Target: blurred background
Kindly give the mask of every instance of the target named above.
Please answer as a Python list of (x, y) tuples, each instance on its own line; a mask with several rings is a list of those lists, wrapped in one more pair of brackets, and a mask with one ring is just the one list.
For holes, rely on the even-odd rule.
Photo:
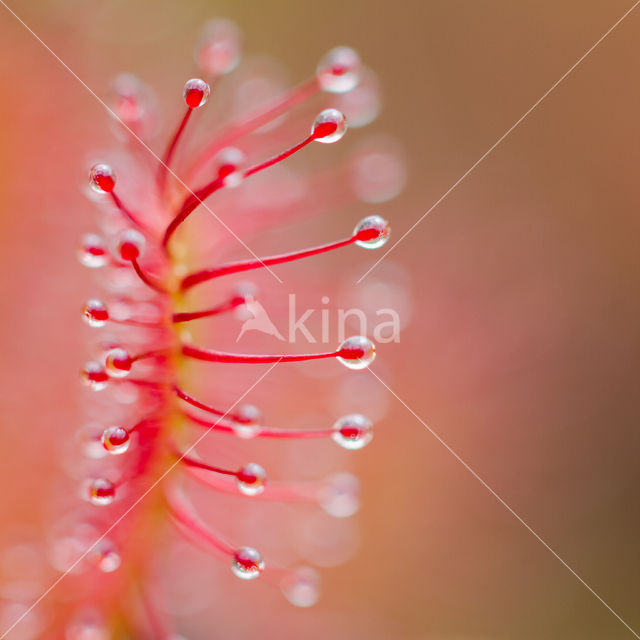
[[(634, 629), (640, 631), (638, 410), (640, 297), (639, 218), (640, 104), (637, 9), (357, 286), (354, 282), (383, 254), (358, 251), (325, 262), (339, 274), (341, 296), (351, 285), (356, 301), (372, 295), (401, 308), (404, 320), (400, 344), (383, 345), (372, 370)], [(191, 53), (200, 28), (208, 18), (224, 16), (241, 25), (247, 51), (280, 59), (292, 83), (308, 79), (322, 54), (332, 46), (349, 43), (378, 74), (384, 96), (383, 111), (368, 131), (392, 134), (405, 149), (409, 180), (401, 196), (383, 205), (358, 205), (321, 219), (328, 232), (321, 238), (302, 223), (282, 236), (291, 248), (341, 236), (361, 216), (377, 212), (391, 220), (396, 241), (625, 13), (632, 0), (586, 1), (358, 0), (346, 2), (110, 0), (15, 0), (8, 4), (97, 95), (106, 98), (114, 74), (133, 71), (158, 91), (165, 132), (176, 125), (182, 82), (196, 73)], [(363, 483), (363, 505), (348, 543), (359, 546), (344, 565), (322, 569), (323, 595), (315, 609), (295, 610), (267, 587), (218, 584), (215, 600), (179, 618), (178, 628), (190, 638), (391, 638), (401, 640), (622, 639), (634, 637), (371, 373), (361, 372), (356, 383), (331, 383), (325, 408), (333, 416), (353, 396), (374, 398), (377, 421), (374, 443), (348, 460)], [(94, 211), (81, 192), (89, 156), (111, 144), (109, 119), (100, 103), (5, 9), (0, 6), (0, 269), (1, 313), (0, 424), (4, 454), (0, 465), (2, 536), (9, 539), (25, 527), (37, 528), (61, 468), (56, 451), (73, 433), (79, 420), (77, 371), (87, 356), (78, 310), (93, 286), (74, 256), (79, 235), (94, 229)], [(274, 413), (280, 419), (323, 395), (310, 377), (293, 398), (283, 397)], [(323, 155), (324, 160), (365, 138), (357, 131)], [(226, 615), (228, 592), (241, 599), (246, 615)]]

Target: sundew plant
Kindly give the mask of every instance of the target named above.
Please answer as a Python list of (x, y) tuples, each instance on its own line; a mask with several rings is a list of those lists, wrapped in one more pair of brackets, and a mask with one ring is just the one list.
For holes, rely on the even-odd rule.
[[(265, 580), (280, 589), (292, 606), (309, 607), (319, 598), (319, 573), (308, 565), (285, 566), (260, 551), (261, 530), (252, 531), (250, 540), (232, 539), (223, 525), (235, 512), (221, 513), (222, 523), (198, 513), (190, 494), (198, 486), (238, 500), (310, 505), (340, 519), (358, 511), (358, 479), (345, 471), (312, 481), (283, 477), (277, 466), (249, 458), (234, 467), (198, 450), (209, 438), (218, 437), (220, 456), (229, 447), (240, 457), (248, 441), (333, 440), (338, 447), (357, 451), (373, 440), (373, 421), (358, 412), (336, 417), (334, 424), (311, 427), (269, 426), (258, 408), (244, 401), (252, 389), (239, 396), (225, 396), (225, 380), (235, 368), (263, 364), (261, 381), (271, 369), (328, 359), (354, 370), (367, 368), (376, 356), (375, 343), (366, 335), (351, 335), (330, 349), (301, 350), (293, 343), (274, 354), (268, 341), (260, 352), (231, 351), (205, 346), (196, 339), (201, 326), (235, 315), (238, 319), (254, 316), (265, 296), (250, 281), (234, 281), (233, 276), (259, 270), (270, 268), (304, 259), (322, 260), (321, 254), (342, 248), (378, 249), (390, 238), (390, 224), (377, 212), (349, 223), (347, 235), (335, 241), (316, 230), (318, 244), (301, 250), (284, 245), (278, 255), (256, 255), (247, 243), (254, 233), (266, 234), (304, 216), (327, 215), (325, 210), (360, 200), (374, 205), (389, 200), (403, 187), (402, 158), (384, 141), (373, 140), (346, 164), (332, 163), (330, 149), (326, 149), (328, 170), (288, 165), (314, 143), (328, 146), (342, 140), (349, 126), (362, 127), (375, 118), (380, 107), (377, 80), (352, 48), (339, 45), (321, 58), (314, 77), (291, 89), (276, 93), (268, 76), (255, 75), (234, 88), (250, 106), (237, 114), (227, 111), (226, 123), (208, 131), (199, 120), (242, 60), (239, 29), (227, 20), (215, 20), (205, 26), (195, 54), (200, 76), (186, 80), (182, 91), (183, 117), (171, 128), (158, 128), (160, 113), (152, 90), (131, 74), (116, 77), (110, 109), (118, 147), (88, 167), (88, 194), (95, 207), (95, 231), (81, 237), (79, 263), (96, 271), (97, 293), (85, 302), (81, 315), (92, 332), (81, 380), (94, 393), (78, 438), (83, 460), (73, 471), (78, 488), (77, 508), (65, 513), (49, 539), (49, 562), (63, 579), (38, 607), (45, 612), (38, 619), (29, 607), (14, 626), (32, 623), (42, 637), (72, 640), (119, 638), (177, 638), (171, 618), (158, 602), (156, 581), (169, 529), (229, 567), (228, 580)], [(245, 222), (240, 238), (215, 214), (219, 197)], [(215, 261), (227, 243), (238, 245), (251, 257), (231, 262)], [(220, 225), (213, 238), (204, 233), (193, 222), (212, 215)], [(255, 181), (250, 199), (242, 194)], [(214, 328), (206, 339), (216, 341)]]

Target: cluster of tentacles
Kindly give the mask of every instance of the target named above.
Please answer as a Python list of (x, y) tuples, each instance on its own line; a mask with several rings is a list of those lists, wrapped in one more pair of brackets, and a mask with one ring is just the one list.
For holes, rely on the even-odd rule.
[[(213, 214), (206, 202), (281, 164), (313, 142), (334, 143), (342, 138), (347, 128), (346, 117), (338, 108), (325, 108), (316, 116), (307, 135), (285, 150), (250, 162), (262, 147), (251, 143), (253, 133), (280, 126), (279, 139), (299, 128), (297, 120), (282, 130), (281, 119), (323, 92), (351, 105), (360, 124), (372, 116), (371, 87), (357, 54), (346, 46), (333, 49), (320, 62), (315, 77), (228, 123), (200, 148), (189, 165), (181, 154), (190, 130), (221, 78), (236, 67), (239, 57), (237, 35), (231, 25), (223, 20), (209, 26), (197, 51), (197, 60), (206, 79), (190, 79), (184, 86), (185, 113), (161, 154), (153, 152), (146, 141), (154, 116), (146, 88), (131, 76), (120, 77), (112, 112), (125, 135), (127, 150), (122, 165), (98, 163), (91, 168), (89, 180), (92, 194), (102, 208), (111, 208), (101, 233), (84, 236), (79, 259), (86, 267), (101, 268), (106, 297), (87, 301), (82, 314), (88, 325), (107, 331), (95, 346), (95, 359), (87, 363), (82, 372), (84, 383), (95, 391), (111, 388), (110, 399), (99, 405), (84, 445), (95, 469), (82, 488), (83, 497), (97, 508), (91, 522), (100, 537), (87, 554), (102, 572), (113, 574), (131, 557), (144, 558), (145, 544), (135, 540), (154, 529), (143, 503), (155, 504), (154, 514), (165, 513), (185, 538), (225, 559), (236, 576), (249, 580), (262, 574), (280, 584), (290, 602), (306, 607), (317, 599), (317, 576), (311, 569), (282, 569), (272, 565), (253, 547), (232, 545), (198, 516), (179, 479), (185, 474), (213, 489), (254, 499), (317, 503), (333, 516), (351, 515), (357, 507), (357, 487), (352, 476), (339, 473), (326, 482), (288, 483), (268, 480), (265, 468), (253, 461), (236, 468), (225, 468), (196, 454), (195, 447), (208, 432), (218, 432), (237, 439), (331, 439), (346, 449), (360, 449), (373, 438), (371, 421), (359, 414), (344, 415), (330, 427), (299, 429), (265, 426), (256, 408), (231, 398), (223, 407), (192, 392), (183, 371), (189, 361), (224, 363), (230, 367), (251, 364), (275, 365), (316, 359), (335, 359), (351, 369), (365, 369), (375, 358), (375, 346), (363, 335), (345, 339), (336, 349), (311, 353), (251, 354), (213, 350), (195, 344), (187, 327), (193, 323), (242, 310), (255, 293), (242, 287), (202, 308), (193, 308), (191, 292), (205, 283), (250, 270), (264, 269), (352, 245), (377, 249), (389, 239), (389, 224), (374, 214), (360, 221), (346, 238), (302, 250), (191, 269), (189, 218), (198, 212)], [(370, 184), (368, 201), (379, 202), (393, 196), (394, 187), (381, 180)], [(161, 637), (161, 623), (150, 610), (151, 624), (159, 627), (155, 637)], [(384, 171), (383, 159), (369, 168)], [(227, 243), (238, 241), (228, 234)]]

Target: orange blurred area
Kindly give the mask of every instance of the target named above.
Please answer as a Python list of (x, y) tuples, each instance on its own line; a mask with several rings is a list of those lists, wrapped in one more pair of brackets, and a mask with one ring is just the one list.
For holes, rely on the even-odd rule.
[[(163, 131), (171, 131), (180, 116), (183, 81), (197, 73), (191, 54), (200, 25), (211, 17), (226, 16), (241, 25), (247, 50), (280, 59), (292, 84), (310, 77), (320, 56), (333, 45), (350, 44), (379, 76), (384, 95), (383, 112), (367, 131), (393, 135), (405, 149), (410, 173), (404, 193), (386, 204), (358, 205), (254, 239), (260, 255), (341, 237), (364, 215), (381, 214), (393, 223), (392, 241), (377, 253), (354, 249), (298, 267), (279, 266), (277, 274), (302, 284), (301, 304), (318, 307), (327, 282), (336, 300), (398, 307), (406, 321), (399, 344), (382, 344), (372, 370), (326, 381), (301, 372), (294, 389), (283, 377), (255, 392), (277, 422), (294, 425), (347, 412), (350, 403), (369, 402), (377, 415), (375, 440), (364, 450), (344, 457), (363, 481), (363, 509), (338, 541), (359, 548), (345, 564), (322, 569), (322, 598), (314, 609), (293, 609), (270, 586), (234, 582), (227, 569), (180, 546), (174, 551), (187, 576), (175, 577), (176, 597), (189, 601), (189, 579), (211, 594), (195, 612), (181, 608), (176, 628), (188, 638), (306, 638), (422, 640), (613, 640), (640, 637), (638, 369), (640, 353), (639, 238), (640, 88), (637, 71), (640, 8), (633, 10), (469, 175), (465, 174), (632, 5), (631, 0), (599, 2), (433, 0), (322, 2), (151, 1), (14, 0), (8, 4), (41, 41), (0, 5), (0, 268), (1, 316), (0, 421), (4, 454), (0, 470), (1, 545), (13, 541), (25, 529), (42, 536), (64, 468), (60, 452), (74, 436), (87, 395), (79, 390), (78, 371), (87, 358), (87, 334), (78, 312), (95, 283), (75, 259), (78, 237), (94, 229), (96, 212), (82, 193), (91, 161), (112, 145), (111, 123), (102, 103), (115, 73), (133, 71), (158, 91)], [(332, 162), (367, 136), (354, 129), (337, 146), (311, 150), (309, 162)], [(288, 453), (291, 471), (334, 454), (306, 447)], [(304, 534), (317, 537), (326, 524), (312, 514)], [(243, 527), (268, 528), (269, 519), (258, 511)], [(359, 283), (355, 282), (391, 247), (390, 254)], [(286, 305), (286, 294), (274, 293), (275, 307)], [(196, 228), (218, 233), (215, 220)], [(278, 289), (263, 275), (261, 287)], [(254, 337), (245, 344), (261, 349)], [(276, 533), (269, 542), (277, 553)]]

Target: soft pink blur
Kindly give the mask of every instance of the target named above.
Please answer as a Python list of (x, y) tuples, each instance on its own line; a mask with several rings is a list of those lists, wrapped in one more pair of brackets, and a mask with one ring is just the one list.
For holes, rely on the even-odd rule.
[[(312, 271), (342, 269), (344, 291), (359, 297), (375, 280), (398, 279), (411, 300), (392, 299), (413, 314), (397, 345), (382, 345), (373, 371), (477, 473), (634, 629), (640, 629), (638, 551), (638, 381), (639, 331), (638, 187), (640, 90), (637, 76), (638, 8), (358, 286), (354, 283), (382, 253), (353, 252), (313, 264)], [(323, 51), (336, 44), (350, 44), (379, 75), (385, 93), (384, 112), (369, 129), (394, 134), (407, 150), (411, 176), (405, 193), (385, 207), (360, 205), (322, 221), (337, 238), (368, 212), (390, 218), (396, 240), (630, 7), (630, 0), (602, 2), (367, 1), (186, 3), (144, 0), (136, 3), (19, 0), (9, 6), (102, 98), (114, 73), (132, 70), (158, 89), (168, 128), (174, 126), (179, 88), (194, 71), (190, 50), (202, 21), (218, 14), (239, 22), (249, 50), (280, 58), (294, 83), (308, 77)], [(367, 371), (355, 375), (376, 402), (389, 408), (370, 447), (351, 458), (364, 485), (364, 505), (358, 519), (360, 552), (341, 568), (323, 569), (323, 598), (314, 610), (293, 610), (268, 586), (239, 584), (210, 561), (213, 600), (204, 612), (178, 619), (190, 639), (217, 637), (339, 638), (466, 640), (625, 639), (633, 635)], [(78, 370), (87, 356), (78, 308), (92, 291), (91, 277), (76, 263), (75, 248), (80, 233), (93, 230), (95, 212), (80, 192), (89, 158), (110, 144), (109, 120), (102, 106), (1, 6), (2, 58), (0, 62), (0, 243), (2, 310), (0, 404), (4, 454), (0, 472), (3, 530), (9, 540), (24, 524), (38, 528), (60, 471), (58, 451), (78, 426)], [(283, 397), (276, 417), (339, 411), (346, 404), (337, 384), (321, 403), (312, 377), (306, 396)], [(293, 247), (314, 237), (303, 224), (282, 236)], [(240, 603), (250, 616), (224, 616), (231, 602)], [(354, 145), (362, 133), (353, 131), (339, 144)]]

